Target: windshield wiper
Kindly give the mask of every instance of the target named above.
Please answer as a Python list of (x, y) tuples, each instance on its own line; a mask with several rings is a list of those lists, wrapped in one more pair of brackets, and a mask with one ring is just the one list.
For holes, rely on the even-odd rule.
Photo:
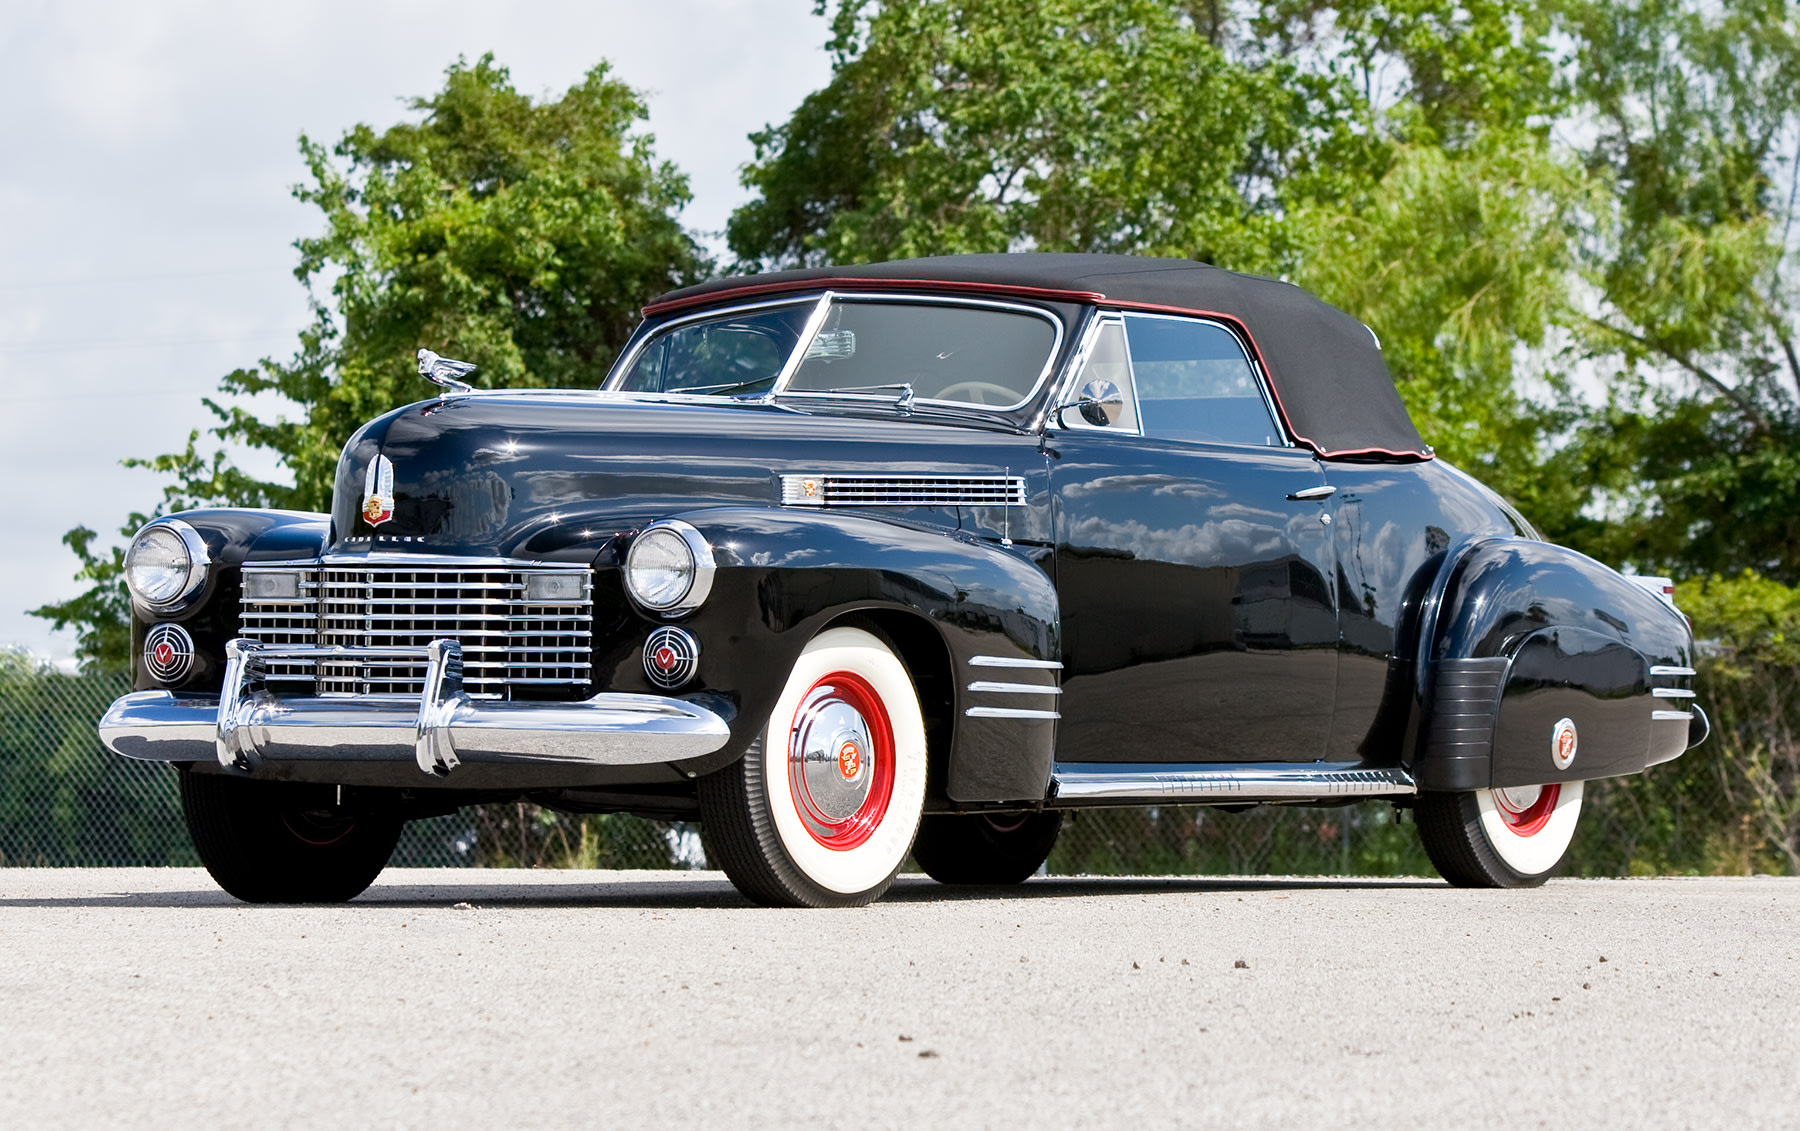
[(912, 415), (915, 392), (910, 382), (895, 382), (861, 386), (840, 386), (815, 392), (827, 395), (845, 393), (877, 392), (887, 390), (900, 390), (893, 404), (901, 415)]
[(754, 386), (772, 382), (774, 378), (764, 377), (740, 382), (688, 387), (664, 390), (666, 393), (704, 395), (729, 392), (748, 389)]

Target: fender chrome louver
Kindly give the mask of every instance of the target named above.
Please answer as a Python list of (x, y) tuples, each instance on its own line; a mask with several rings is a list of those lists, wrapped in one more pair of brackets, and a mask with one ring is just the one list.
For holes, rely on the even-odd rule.
[(920, 475), (818, 473), (781, 475), (781, 501), (784, 505), (849, 507), (1022, 506), (1027, 502), (1024, 477), (1001, 476)]

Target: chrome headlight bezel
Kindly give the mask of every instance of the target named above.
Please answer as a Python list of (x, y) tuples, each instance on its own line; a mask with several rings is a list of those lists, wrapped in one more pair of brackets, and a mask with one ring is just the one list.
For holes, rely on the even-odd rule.
[[(143, 607), (161, 612), (175, 608), (190, 600), (205, 583), (211, 561), (205, 542), (194, 528), (179, 519), (159, 519), (147, 524), (134, 535), (125, 555), (124, 579), (134, 602)], [(165, 594), (152, 593), (141, 587), (133, 569), (133, 560), (150, 539), (165, 539), (171, 534), (177, 539), (187, 559), (185, 573), (179, 580), (177, 588)]]
[[(649, 524), (633, 540), (624, 562), (623, 577), (625, 592), (641, 608), (665, 617), (675, 617), (692, 611), (704, 603), (710, 593), (716, 571), (716, 563), (710, 544), (696, 528), (682, 520), (664, 519)], [(645, 559), (656, 548), (677, 548), (684, 552), (689, 563), (686, 569), (687, 585), (677, 588), (665, 586), (652, 588), (642, 582), (652, 568)]]

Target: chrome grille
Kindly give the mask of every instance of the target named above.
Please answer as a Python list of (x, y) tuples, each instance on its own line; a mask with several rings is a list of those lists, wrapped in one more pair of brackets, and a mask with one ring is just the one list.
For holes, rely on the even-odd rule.
[[(317, 643), (318, 612), (316, 571), (304, 570), (300, 571), (299, 595), (295, 598), (244, 598), (240, 605), (240, 623), (238, 635), (272, 646), (311, 646)], [(283, 683), (294, 681), (312, 682), (315, 677), (314, 664), (303, 661), (272, 661), (267, 665), (268, 679)], [(294, 574), (294, 569), (261, 568), (246, 566), (243, 571), (246, 577), (256, 573)]]
[(1026, 501), (1025, 478), (1006, 476), (938, 476), (819, 474), (815, 475), (781, 475), (782, 501), (785, 505), (836, 506), (1024, 506)]
[[(511, 689), (529, 685), (571, 686), (591, 683), (591, 574), (586, 568), (515, 563), (471, 566), (433, 564), (419, 569), (401, 562), (348, 565), (331, 564), (308, 572), (301, 601), (244, 598), (239, 634), (262, 642), (357, 647), (420, 647), (437, 638), (457, 639), (463, 647), (464, 690), (474, 697), (504, 697)], [(424, 685), (425, 660), (406, 659), (298, 661), (274, 664), (271, 679), (315, 681), (315, 694), (327, 696), (419, 695)], [(527, 578), (536, 573), (580, 573), (580, 598), (541, 603), (525, 601)]]

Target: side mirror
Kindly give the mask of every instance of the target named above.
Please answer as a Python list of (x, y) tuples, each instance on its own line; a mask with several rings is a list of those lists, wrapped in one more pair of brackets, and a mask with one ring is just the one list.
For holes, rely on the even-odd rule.
[(1084, 421), (1095, 427), (1106, 427), (1117, 423), (1124, 411), (1124, 394), (1114, 382), (1101, 378), (1097, 378), (1088, 382), (1080, 391), (1078, 400), (1060, 406), (1058, 418), (1062, 420), (1062, 413), (1070, 409), (1078, 411)]

